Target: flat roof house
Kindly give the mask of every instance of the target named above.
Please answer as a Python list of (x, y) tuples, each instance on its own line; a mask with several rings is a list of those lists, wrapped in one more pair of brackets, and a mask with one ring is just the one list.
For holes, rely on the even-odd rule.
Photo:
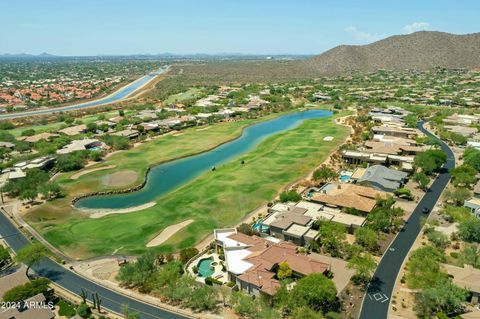
[(339, 208), (328, 207), (321, 204), (303, 200), (297, 203), (278, 203), (269, 208), (269, 215), (261, 223), (266, 232), (273, 236), (293, 243), (297, 245), (308, 245), (311, 240), (315, 240), (318, 236), (318, 231), (310, 228), (315, 220), (323, 220), (338, 223), (345, 226), (351, 230), (362, 226), (365, 222), (365, 217), (342, 213)]
[(396, 165), (400, 167), (402, 171), (405, 171), (409, 172), (413, 170), (412, 164), (414, 161), (414, 156), (406, 155), (397, 155), (377, 153), (373, 153), (357, 151), (344, 150), (342, 153), (342, 157), (344, 161), (350, 164), (355, 164), (357, 165), (362, 163), (381, 164), (386, 164), (387, 162), (392, 165)]
[(271, 221), (267, 220), (262, 224), (269, 226), (270, 233), (275, 237), (283, 240), (290, 241), (298, 245), (304, 245), (305, 243), (303, 236), (310, 230), (310, 225), (312, 221), (311, 217), (304, 215), (304, 213), (308, 210), (303, 208), (298, 207), (294, 207), (291, 211), (282, 212), (274, 215)]
[(418, 130), (411, 128), (401, 127), (379, 126), (375, 126), (371, 128), (374, 134), (378, 134), (397, 137), (410, 138), (414, 138), (419, 134)]
[(380, 191), (388, 192), (392, 192), (401, 187), (405, 182), (408, 174), (404, 172), (391, 169), (381, 165), (374, 165), (367, 168), (364, 173), (362, 177), (357, 180), (357, 184), (372, 187)]
[(473, 214), (478, 218), (480, 218), (480, 198), (477, 198), (475, 197), (468, 200), (465, 200), (463, 206), (471, 209), (472, 214)]

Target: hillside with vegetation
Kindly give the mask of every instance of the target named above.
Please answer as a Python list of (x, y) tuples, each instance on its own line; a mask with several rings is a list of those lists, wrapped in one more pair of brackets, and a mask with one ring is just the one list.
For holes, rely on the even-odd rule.
[(437, 67), (452, 68), (469, 68), (480, 67), (480, 33), (476, 33), (464, 35), (458, 35), (441, 32), (423, 31), (405, 35), (397, 35), (366, 45), (357, 46), (351, 45), (340, 45), (311, 59), (310, 64), (319, 74), (335, 74), (354, 70), (367, 71), (375, 71), (379, 69), (397, 70), (412, 69), (429, 69)]

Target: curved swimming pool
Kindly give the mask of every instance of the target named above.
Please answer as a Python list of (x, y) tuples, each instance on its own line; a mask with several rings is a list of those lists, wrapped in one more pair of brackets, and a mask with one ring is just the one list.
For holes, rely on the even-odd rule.
[(142, 189), (131, 193), (123, 194), (94, 196), (83, 198), (75, 202), (75, 207), (79, 208), (94, 209), (118, 209), (139, 206), (152, 201), (160, 196), (169, 192), (190, 181), (202, 173), (220, 165), (253, 149), (266, 138), (274, 134), (289, 130), (301, 124), (304, 120), (331, 116), (332, 112), (324, 110), (307, 110), (282, 116), (275, 119), (259, 123), (245, 128), (241, 136), (238, 138), (209, 151), (181, 159), (176, 160), (155, 166), (149, 171), (146, 184)]

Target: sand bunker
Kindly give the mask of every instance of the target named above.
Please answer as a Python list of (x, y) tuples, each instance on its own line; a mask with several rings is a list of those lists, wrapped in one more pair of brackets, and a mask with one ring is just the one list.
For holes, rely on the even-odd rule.
[(101, 167), (89, 169), (84, 170), (74, 174), (70, 177), (73, 180), (75, 180), (84, 175), (94, 172), (104, 170), (111, 169), (117, 167), (114, 165), (110, 165), (102, 167)]
[(105, 185), (117, 187), (130, 185), (136, 181), (138, 177), (138, 173), (134, 171), (130, 170), (122, 170), (124, 171), (119, 171), (112, 174), (107, 175), (103, 177), (103, 184)]
[(180, 136), (184, 134), (184, 132), (180, 132), (172, 134), (172, 136)]
[(80, 209), (81, 211), (89, 213), (89, 218), (100, 218), (108, 215), (117, 214), (122, 214), (129, 213), (146, 209), (152, 207), (157, 203), (154, 202), (150, 202), (145, 204), (137, 206), (127, 208), (123, 209), (91, 209)]
[(179, 231), (190, 224), (194, 221), (193, 219), (189, 219), (180, 223), (166, 227), (163, 231), (149, 242), (145, 245), (148, 247), (154, 247), (160, 245), (166, 241), (177, 232)]

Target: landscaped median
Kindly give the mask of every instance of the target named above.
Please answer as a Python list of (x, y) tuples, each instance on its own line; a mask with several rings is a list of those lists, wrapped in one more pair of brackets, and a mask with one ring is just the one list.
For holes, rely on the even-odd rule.
[[(27, 214), (26, 218), (46, 239), (72, 257), (82, 258), (111, 254), (115, 251), (120, 254), (139, 254), (145, 251), (147, 243), (167, 227), (191, 219), (195, 220), (176, 233), (160, 246), (151, 249), (167, 252), (191, 246), (206, 236), (215, 228), (233, 226), (252, 210), (272, 199), (283, 186), (305, 175), (326, 158), (334, 148), (342, 143), (350, 132), (349, 128), (334, 123), (334, 117), (346, 115), (340, 114), (331, 117), (307, 120), (296, 128), (267, 138), (256, 148), (243, 156), (204, 174), (176, 190), (158, 198), (156, 205), (141, 211), (125, 214), (114, 214), (96, 219), (87, 218), (87, 214), (72, 209), (70, 199), (77, 194), (112, 188), (103, 182), (108, 174), (125, 170), (132, 170), (138, 173), (138, 177), (130, 186), (140, 183), (150, 165), (206, 150), (240, 135), (242, 128), (261, 120), (249, 120), (215, 125), (209, 130), (190, 129), (180, 136), (164, 136), (132, 150), (115, 154), (101, 165), (117, 165), (114, 169), (91, 172), (73, 181), (67, 173), (59, 181), (68, 190), (67, 198), (50, 202)], [(328, 143), (322, 140), (327, 136), (333, 136), (334, 140)]]

